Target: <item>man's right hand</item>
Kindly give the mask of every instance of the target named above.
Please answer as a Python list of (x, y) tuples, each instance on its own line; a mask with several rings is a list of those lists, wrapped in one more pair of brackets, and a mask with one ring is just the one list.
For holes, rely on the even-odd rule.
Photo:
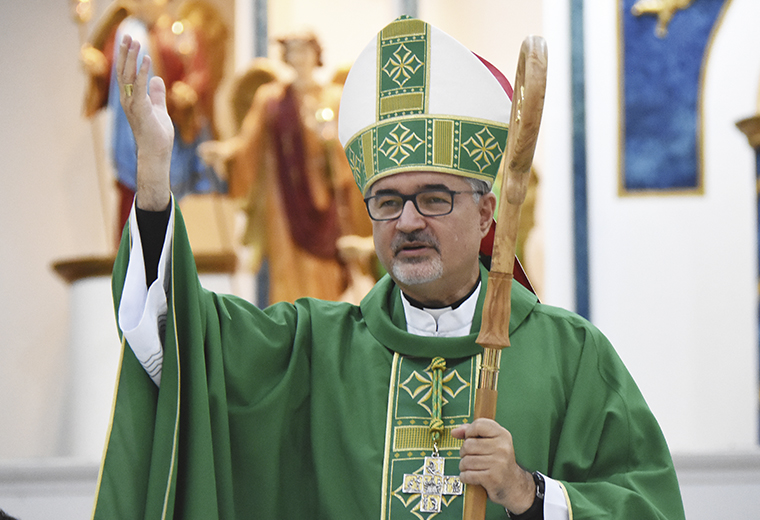
[(151, 211), (161, 211), (167, 207), (171, 199), (170, 182), (170, 170), (172, 149), (174, 137), (174, 128), (166, 108), (166, 90), (163, 80), (159, 77), (153, 77), (148, 88), (148, 77), (151, 61), (149, 56), (145, 56), (138, 70), (137, 63), (140, 45), (127, 34), (121, 43), (117, 57), (116, 72), (121, 104), (132, 129), (137, 147), (137, 185), (136, 200), (139, 208)]

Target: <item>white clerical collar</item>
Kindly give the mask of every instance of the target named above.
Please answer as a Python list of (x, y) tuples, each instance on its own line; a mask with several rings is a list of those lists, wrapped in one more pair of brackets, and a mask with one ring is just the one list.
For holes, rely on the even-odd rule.
[(471, 331), (472, 323), (480, 291), (480, 282), (471, 295), (463, 302), (454, 309), (450, 307), (440, 308), (427, 308), (421, 309), (412, 305), (402, 291), (402, 299), (407, 325), (407, 331), (412, 334), (423, 336), (450, 337), (459, 337), (468, 335)]

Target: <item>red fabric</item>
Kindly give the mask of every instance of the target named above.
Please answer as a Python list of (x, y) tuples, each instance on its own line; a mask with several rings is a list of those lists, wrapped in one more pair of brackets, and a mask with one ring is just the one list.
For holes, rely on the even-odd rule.
[[(500, 84), (511, 100), (513, 96), (513, 89), (508, 80), (501, 71), (488, 61), (477, 54), (473, 53), (490, 71)], [(495, 235), (496, 222), (493, 221), (488, 233), (481, 241), (480, 253), (490, 259), (492, 255)], [(513, 274), (515, 279), (534, 294), (536, 293), (526, 274), (518, 258), (515, 255)]]
[(481, 254), (490, 258), (492, 255), (493, 248), (495, 236), (495, 230), (496, 224), (495, 220), (492, 220), (492, 224), (486, 236), (482, 239), (480, 247), (480, 254)]
[(118, 248), (121, 238), (123, 228), (129, 217), (135, 196), (135, 192), (125, 185), (117, 181), (116, 183), (119, 199), (119, 210), (116, 233), (115, 235), (116, 247)]
[(532, 285), (517, 256), (515, 256), (513, 271), (513, 279), (517, 281), (536, 296), (536, 292)]
[(324, 209), (317, 208), (311, 196), (306, 164), (306, 151), (298, 104), (292, 86), (288, 86), (281, 99), (272, 101), (269, 105), (269, 122), (272, 132), (272, 142), (276, 158), (280, 185), (291, 234), (298, 245), (313, 255), (323, 258), (337, 258), (337, 240), (340, 235), (336, 208), (333, 203)]
[(473, 53), (489, 70), (492, 74), (497, 80), (507, 94), (510, 100), (512, 100), (513, 94), (513, 88), (508, 80), (501, 71), (492, 64), (487, 60), (477, 54)]
[[(477, 54), (473, 53), (488, 69), (497, 80), (511, 100), (513, 95), (513, 88), (502, 72), (487, 60)], [(495, 221), (494, 221), (488, 233), (481, 243), (481, 254), (482, 254), (490, 258), (492, 254), (493, 245), (495, 233)]]
[[(490, 260), (492, 256), (494, 242), (495, 236), (496, 222), (492, 220), (492, 224), (487, 234), (481, 241), (480, 254), (488, 259), (487, 262), (490, 270)], [(515, 255), (513, 270), (513, 278), (534, 294), (537, 294), (531, 283), (518, 258)]]

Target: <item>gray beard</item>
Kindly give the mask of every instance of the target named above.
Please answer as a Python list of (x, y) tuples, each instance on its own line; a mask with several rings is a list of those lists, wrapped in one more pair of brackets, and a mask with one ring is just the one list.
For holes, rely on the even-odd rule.
[(427, 283), (439, 279), (443, 274), (443, 266), (440, 257), (437, 256), (431, 259), (424, 259), (417, 261), (398, 261), (394, 262), (391, 268), (391, 272), (398, 283), (405, 285), (414, 285)]

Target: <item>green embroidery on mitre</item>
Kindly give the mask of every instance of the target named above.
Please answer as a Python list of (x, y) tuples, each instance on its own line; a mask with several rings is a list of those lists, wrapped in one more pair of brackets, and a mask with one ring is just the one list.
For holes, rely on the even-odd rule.
[[(414, 171), (430, 171), (446, 173), (494, 182), (506, 144), (511, 103), (503, 88), (481, 61), (466, 48), (438, 29), (420, 20), (402, 17), (385, 27), (359, 57), (347, 79), (340, 111), (340, 137), (357, 184), (364, 194), (375, 181), (393, 174)], [(374, 103), (374, 114), (369, 111), (370, 103)]]
[(417, 19), (403, 18), (395, 21), (380, 32), (378, 39), (377, 77), (378, 81), (377, 111), (380, 120), (406, 115), (421, 114), (426, 111), (426, 97), (429, 80), (429, 58), (430, 40), (429, 25)]
[(460, 118), (422, 115), (397, 117), (382, 121), (358, 135), (344, 147), (357, 185), (365, 192), (369, 186), (380, 178), (407, 171), (433, 171), (458, 175), (493, 182), (498, 172), (502, 156), (505, 150), (508, 131), (506, 127), (483, 120), (464, 120)]

